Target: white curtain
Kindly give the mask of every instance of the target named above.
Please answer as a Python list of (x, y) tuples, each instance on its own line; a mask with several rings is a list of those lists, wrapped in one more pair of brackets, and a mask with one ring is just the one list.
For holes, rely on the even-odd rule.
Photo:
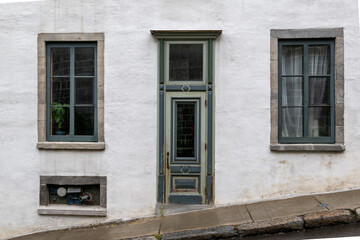
[[(328, 107), (309, 107), (308, 118), (309, 119), (308, 126), (308, 132), (309, 136), (315, 137), (322, 136), (329, 136), (330, 134), (329, 122), (330, 108)], [(308, 60), (309, 62), (309, 75), (324, 75), (329, 74), (329, 54), (330, 54), (328, 46), (309, 46)], [(325, 77), (315, 77), (313, 78), (309, 78), (309, 105), (314, 105), (329, 104), (329, 79)]]
[[(285, 137), (300, 137), (303, 135), (302, 108), (303, 102), (302, 95), (303, 90), (302, 89), (303, 83), (302, 77), (283, 77), (282, 80), (282, 136)], [(282, 75), (301, 75), (303, 72), (303, 60), (302, 62), (303, 48), (300, 46), (284, 46), (282, 50)]]
[[(282, 77), (282, 137), (303, 137), (303, 132), (303, 77)], [(308, 75), (324, 75), (329, 74), (329, 46), (324, 46), (317, 45), (308, 47)], [(282, 75), (303, 75), (303, 50), (302, 46), (283, 46), (282, 51)], [(308, 130), (309, 136), (317, 137), (318, 136), (327, 136), (329, 133), (329, 107), (309, 107), (308, 118)], [(325, 77), (309, 77), (309, 106), (314, 105), (329, 104), (329, 80)]]

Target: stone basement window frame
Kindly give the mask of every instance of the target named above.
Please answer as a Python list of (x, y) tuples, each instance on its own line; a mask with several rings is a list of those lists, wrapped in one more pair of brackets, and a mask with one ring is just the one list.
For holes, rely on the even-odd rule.
[[(332, 152), (341, 152), (345, 150), (344, 139), (344, 33), (343, 28), (330, 28), (328, 29), (272, 29), (270, 33), (270, 68), (271, 76), (270, 80), (271, 86), (271, 122), (270, 145), (270, 151), (297, 151)], [(278, 128), (278, 99), (279, 95), (278, 80), (278, 48), (279, 40), (283, 39), (296, 39), (300, 40), (313, 39), (335, 39), (335, 142), (331, 144), (299, 143), (295, 144), (285, 144), (279, 143)]]
[[(40, 204), (38, 210), (38, 215), (63, 215), (86, 216), (107, 216), (107, 178), (104, 176), (40, 176)], [(100, 206), (84, 206), (49, 204), (49, 192), (48, 185), (76, 185), (80, 186), (87, 185), (100, 185)]]
[[(38, 42), (38, 139), (37, 148), (39, 149), (52, 150), (50, 149), (59, 150), (105, 150), (104, 129), (104, 33), (40, 33), (37, 40)], [(53, 42), (59, 43), (64, 42), (95, 42), (97, 46), (97, 134), (98, 138), (97, 142), (61, 142), (47, 141), (46, 138), (46, 44)]]

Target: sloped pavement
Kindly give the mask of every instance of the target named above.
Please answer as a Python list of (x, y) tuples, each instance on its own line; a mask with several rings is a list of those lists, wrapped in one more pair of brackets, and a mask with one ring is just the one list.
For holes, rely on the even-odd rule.
[(120, 223), (109, 223), (101, 225), (45, 232), (37, 233), (12, 239), (23, 240), (70, 240), (74, 239), (101, 240), (113, 240), (134, 238), (141, 239), (206, 239), (212, 237), (225, 238), (288, 231), (300, 230), (308, 228), (313, 228), (336, 224), (340, 224), (354, 222), (360, 220), (360, 190), (347, 191), (327, 194), (313, 195), (241, 205), (228, 206), (158, 217)]

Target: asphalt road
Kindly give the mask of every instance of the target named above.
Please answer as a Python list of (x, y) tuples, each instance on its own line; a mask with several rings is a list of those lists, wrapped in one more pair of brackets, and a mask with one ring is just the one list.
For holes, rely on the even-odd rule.
[[(360, 239), (360, 223), (352, 223), (354, 224), (339, 225), (328, 227), (316, 229), (312, 229), (296, 232), (285, 233), (270, 235), (259, 236), (245, 237), (240, 239), (252, 240), (289, 240), (312, 239), (321, 239), (342, 238), (351, 240), (356, 239)], [(239, 239), (241, 238), (233, 238), (235, 239)]]

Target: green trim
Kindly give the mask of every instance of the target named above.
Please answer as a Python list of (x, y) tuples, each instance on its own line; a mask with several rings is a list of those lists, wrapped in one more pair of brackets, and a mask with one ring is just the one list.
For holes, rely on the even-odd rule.
[[(302, 41), (296, 40), (279, 40), (278, 45), (278, 92), (278, 139), (279, 143), (334, 143), (335, 141), (335, 80), (335, 55), (334, 51), (335, 45), (335, 41), (327, 39), (320, 39), (318, 40), (306, 40)], [(330, 137), (309, 137), (308, 130), (308, 119), (309, 97), (309, 78), (310, 78), (308, 70), (308, 45), (330, 45), (330, 75), (315, 75), (321, 77), (330, 77), (330, 125)], [(303, 46), (303, 75), (299, 76), (303, 78), (303, 137), (293, 138), (295, 137), (282, 137), (282, 77), (284, 77), (282, 74), (282, 46), (293, 46), (295, 45)]]
[[(163, 57), (164, 55), (163, 62), (163, 74), (165, 83), (169, 85), (174, 85), (179, 84), (181, 85), (186, 84), (186, 85), (190, 84), (203, 85), (207, 83), (208, 81), (208, 69), (209, 65), (208, 58), (208, 41), (200, 40), (181, 40), (174, 39), (170, 41), (165, 41), (162, 39), (159, 41), (164, 41), (163, 49)], [(203, 68), (202, 70), (203, 76), (202, 80), (187, 80), (183, 81), (173, 80), (169, 80), (169, 70), (170, 62), (169, 64), (170, 58), (169, 60), (170, 54), (170, 45), (172, 45), (173, 44), (185, 44), (183, 45), (192, 44), (202, 44), (203, 54)]]
[[(46, 139), (48, 141), (53, 141), (76, 142), (93, 142), (98, 141), (97, 116), (97, 43), (48, 43), (46, 46), (46, 63), (47, 61), (46, 75)], [(50, 92), (51, 91), (50, 86), (50, 48), (63, 48), (65, 47), (70, 49), (70, 76), (64, 76), (70, 78), (70, 103), (69, 105), (70, 117), (69, 136), (59, 135), (50, 135), (50, 116), (51, 118), (50, 109), (51, 105)], [(93, 104), (87, 104), (85, 105), (94, 108), (94, 135), (75, 135), (75, 127), (74, 129), (75, 121), (74, 110), (76, 106), (81, 106), (85, 104), (75, 104), (75, 77), (76, 79), (74, 66), (75, 66), (75, 47), (94, 47), (94, 76), (85, 76), (88, 78), (93, 78)]]
[(216, 39), (222, 32), (222, 30), (150, 30), (151, 34), (158, 39), (175, 39), (179, 40), (184, 39)]
[(308, 115), (309, 95), (309, 75), (308, 70), (309, 72), (308, 65), (308, 45), (306, 42), (303, 47), (303, 75), (304, 73), (303, 82), (303, 107), (304, 105), (303, 112), (303, 137), (305, 137), (305, 139), (308, 135)]
[(165, 71), (164, 64), (164, 57), (165, 59), (164, 52), (164, 41), (165, 40), (161, 39), (159, 45), (160, 43), (160, 64), (159, 68), (160, 74), (160, 84), (163, 84), (164, 82), (164, 69)]
[[(159, 136), (158, 157), (158, 164), (157, 203), (172, 203), (175, 198), (176, 202), (187, 203), (205, 203), (210, 204), (214, 201), (213, 183), (214, 185), (213, 174), (213, 106), (213, 102), (214, 64), (214, 40), (221, 34), (221, 30), (207, 31), (156, 31), (150, 31), (159, 41), (158, 45), (159, 49), (158, 68), (159, 72), (158, 77), (159, 86), (158, 90), (159, 98), (159, 128), (158, 132)], [(171, 158), (173, 158), (174, 154), (172, 143), (173, 137), (173, 132), (171, 129), (167, 130), (165, 120), (173, 123), (174, 119), (173, 112), (173, 104), (168, 96), (177, 96), (175, 92), (185, 95), (174, 98), (185, 99), (193, 99), (198, 97), (193, 94), (205, 94), (205, 90), (207, 94), (203, 97), (208, 99), (208, 105), (201, 109), (199, 115), (204, 110), (205, 118), (199, 119), (199, 127), (203, 128), (207, 135), (201, 143), (201, 132), (199, 132), (198, 146), (199, 152), (203, 148), (203, 144), (207, 144), (208, 147), (205, 161), (206, 166), (201, 170), (204, 178), (203, 180), (199, 180), (200, 186), (199, 190), (204, 191), (204, 200), (201, 196), (197, 196), (185, 195), (172, 195), (168, 192), (172, 182), (164, 177), (168, 170), (172, 174), (172, 170), (179, 171), (170, 166), (170, 170), (166, 169), (164, 146), (167, 140), (164, 132), (169, 131), (169, 149), (171, 152)], [(200, 43), (204, 44), (204, 81), (167, 81), (166, 72), (168, 44), (172, 42), (181, 43)], [(189, 161), (182, 161), (180, 163), (189, 164)], [(164, 116), (166, 111), (169, 111), (169, 115)], [(169, 159), (170, 163), (174, 163), (173, 159)], [(199, 108), (205, 103), (199, 103)], [(167, 110), (167, 104), (170, 104), (169, 109)], [(173, 126), (169, 122), (168, 126)], [(191, 169), (195, 168), (192, 164)]]
[(214, 40), (210, 39), (208, 41), (208, 84), (212, 84), (213, 80), (213, 41)]

